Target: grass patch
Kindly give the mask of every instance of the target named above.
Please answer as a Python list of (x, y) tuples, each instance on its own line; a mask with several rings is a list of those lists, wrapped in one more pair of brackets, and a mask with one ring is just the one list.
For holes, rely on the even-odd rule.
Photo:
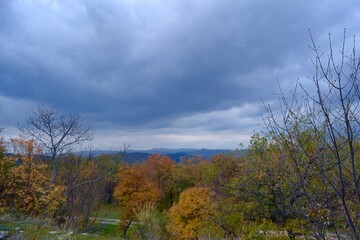
[(92, 226), (92, 228), (87, 231), (91, 234), (97, 234), (103, 236), (114, 236), (114, 237), (118, 235), (120, 231), (118, 225), (112, 225), (97, 223)]
[(104, 218), (119, 219), (120, 217), (120, 208), (117, 203), (111, 203), (109, 204), (102, 204), (99, 209), (99, 210), (94, 213), (94, 217), (95, 216), (98, 218)]
[(15, 217), (9, 214), (0, 216), (0, 231), (5, 231), (13, 239), (37, 239), (41, 240), (52, 239), (77, 239), (81, 240), (100, 239), (119, 239), (120, 233), (118, 225), (111, 225), (96, 223), (86, 232), (77, 232), (74, 230), (69, 230), (59, 229), (51, 220), (45, 219), (30, 218), (30, 217), (23, 218)]
[(51, 221), (47, 219), (36, 219), (28, 217), (24, 218), (19, 217), (15, 217), (11, 215), (4, 215), (0, 217), (0, 231), (5, 231), (9, 233), (7, 234), (15, 239), (52, 239), (46, 235), (49, 233), (47, 232), (56, 230), (59, 231), (55, 226), (50, 223)]

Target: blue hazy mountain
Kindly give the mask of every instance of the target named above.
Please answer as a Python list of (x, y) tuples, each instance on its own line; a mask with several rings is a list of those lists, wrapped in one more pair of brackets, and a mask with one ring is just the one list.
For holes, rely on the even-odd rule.
[(234, 153), (234, 150), (222, 149), (190, 149), (186, 148), (180, 149), (157, 148), (146, 150), (128, 150), (125, 156), (125, 162), (141, 162), (146, 160), (150, 155), (155, 154), (165, 155), (167, 156), (176, 162), (194, 157), (201, 157), (204, 159), (208, 159), (215, 155), (224, 154)]
[[(117, 155), (121, 159), (129, 163), (140, 163), (146, 161), (149, 156), (153, 154), (156, 154), (168, 156), (171, 159), (176, 162), (180, 162), (182, 160), (186, 160), (195, 157), (200, 157), (206, 160), (216, 155), (223, 154), (227, 154), (242, 155), (246, 154), (246, 150), (241, 150), (215, 149), (195, 149), (185, 148), (179, 149), (157, 148), (146, 150), (128, 150), (124, 152), (120, 150), (101, 150), (83, 151), (75, 153), (84, 156), (89, 156), (96, 157), (102, 155)], [(41, 159), (46, 159), (48, 158), (42, 154)], [(7, 153), (5, 155), (9, 156), (13, 153)]]

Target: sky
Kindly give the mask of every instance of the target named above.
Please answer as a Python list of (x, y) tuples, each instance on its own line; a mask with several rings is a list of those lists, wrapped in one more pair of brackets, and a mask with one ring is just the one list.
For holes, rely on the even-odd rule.
[(85, 119), (84, 124), (90, 127), (94, 133), (93, 147), (102, 149), (116, 148), (127, 142), (132, 149), (146, 149), (158, 147), (175, 148), (237, 149), (240, 143), (247, 145), (251, 135), (262, 130), (264, 104), (270, 104), (276, 111), (278, 107), (279, 85), (287, 91), (292, 90), (298, 80), (311, 88), (310, 79), (315, 72), (311, 60), (315, 56), (310, 48), (309, 27), (320, 49), (327, 51), (329, 32), (335, 47), (340, 46), (345, 28), (348, 40), (360, 35), (360, 3), (356, 0), (322, 0), (316, 1), (306, 0), (92, 0), (1, 0), (0, 5), (0, 127), (4, 128), (4, 137), (13, 137), (19, 134), (17, 127), (40, 103), (56, 108), (63, 114), (80, 113)]

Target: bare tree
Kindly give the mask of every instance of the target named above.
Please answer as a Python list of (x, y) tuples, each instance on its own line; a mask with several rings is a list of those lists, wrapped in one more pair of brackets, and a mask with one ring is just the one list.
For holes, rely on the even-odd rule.
[(78, 113), (74, 114), (64, 115), (60, 114), (57, 109), (43, 105), (39, 105), (35, 110), (31, 116), (27, 118), (24, 124), (18, 126), (24, 137), (35, 139), (41, 143), (45, 154), (49, 159), (52, 171), (50, 181), (55, 182), (58, 173), (57, 168), (57, 162), (60, 157), (73, 151), (85, 142), (92, 139), (92, 134), (89, 127), (82, 126), (84, 120)]
[(309, 214), (303, 215), (313, 227), (314, 234), (317, 239), (325, 239), (325, 229), (327, 224), (331, 223), (334, 228), (339, 239), (342, 237), (340, 230), (348, 230), (348, 234), (354, 239), (360, 239), (360, 215), (358, 209), (360, 202), (360, 161), (359, 157), (360, 149), (360, 93), (359, 89), (360, 85), (358, 77), (360, 66), (360, 60), (356, 57), (355, 42), (355, 36), (352, 49), (348, 54), (345, 49), (346, 37), (346, 31), (344, 31), (343, 43), (338, 54), (334, 53), (331, 38), (329, 34), (329, 53), (324, 56), (310, 32), (311, 43), (310, 47), (316, 57), (313, 61), (315, 73), (311, 79), (314, 85), (314, 93), (298, 84), (303, 92), (301, 97), (298, 91), (293, 92), (290, 99), (286, 97), (284, 91), (281, 91), (281, 116), (277, 116), (272, 110), (270, 106), (266, 106), (268, 113), (266, 124), (270, 132), (278, 142), (291, 152), (291, 160), (294, 164), (301, 191), (300, 195), (305, 198), (307, 210), (314, 214), (315, 218), (308, 218)]

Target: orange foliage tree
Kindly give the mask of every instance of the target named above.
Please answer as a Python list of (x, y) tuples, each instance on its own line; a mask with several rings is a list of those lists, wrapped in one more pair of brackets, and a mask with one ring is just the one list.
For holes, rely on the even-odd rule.
[(175, 191), (174, 190), (173, 178), (175, 167), (175, 163), (168, 157), (155, 154), (148, 157), (147, 161), (142, 165), (142, 170), (145, 174), (147, 180), (155, 184), (160, 191), (161, 197), (159, 205), (160, 209), (167, 209), (173, 204)]
[(125, 240), (127, 231), (135, 217), (137, 211), (142, 208), (147, 204), (151, 203), (155, 203), (159, 200), (160, 192), (157, 186), (152, 182), (147, 181), (145, 172), (138, 166), (133, 166), (129, 167), (120, 169), (119, 174), (119, 183), (115, 190), (114, 196), (120, 204), (122, 210), (121, 213), (121, 218), (120, 227), (123, 231), (124, 240)]

